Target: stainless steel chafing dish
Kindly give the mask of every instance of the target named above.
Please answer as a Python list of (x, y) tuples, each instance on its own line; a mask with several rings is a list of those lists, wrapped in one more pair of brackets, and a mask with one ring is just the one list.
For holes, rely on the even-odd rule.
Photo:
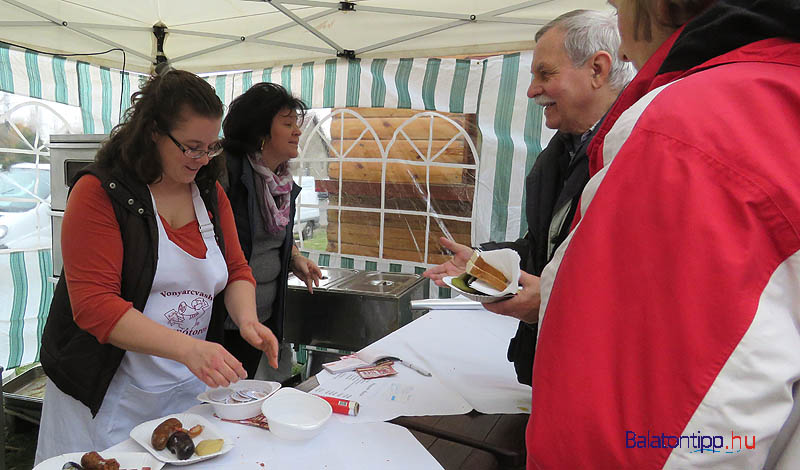
[(46, 377), (41, 365), (37, 365), (20, 374), (7, 377), (3, 379), (3, 397), (6, 415), (14, 416), (39, 425), (42, 406), (45, 396)]
[(350, 351), (356, 351), (374, 342), (411, 321), (422, 312), (418, 311), (412, 312), (410, 301), (429, 297), (429, 284), (427, 279), (418, 274), (374, 272), (334, 268), (322, 268), (324, 279), (311, 295), (303, 282), (294, 276), (290, 276), (284, 324), (284, 334), (287, 341), (299, 344)]

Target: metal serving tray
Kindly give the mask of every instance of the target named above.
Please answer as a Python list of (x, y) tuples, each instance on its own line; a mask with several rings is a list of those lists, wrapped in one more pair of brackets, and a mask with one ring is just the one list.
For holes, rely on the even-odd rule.
[(402, 297), (405, 292), (419, 282), (422, 276), (414, 274), (375, 272), (360, 272), (343, 282), (331, 287), (331, 290), (365, 294), (372, 296), (385, 296), (397, 298)]
[[(355, 275), (358, 271), (350, 269), (325, 267), (320, 267), (322, 274), (322, 278), (319, 283), (319, 287), (315, 286), (313, 290), (326, 290), (347, 279)], [(306, 284), (301, 280), (292, 274), (291, 274), (288, 281), (289, 288), (297, 288), (307, 290)]]
[(304, 283), (290, 277), (284, 324), (284, 333), (286, 341), (300, 344), (351, 351), (356, 351), (372, 343), (413, 320), (410, 301), (428, 297), (429, 288), (428, 279), (416, 274), (352, 271), (322, 288), (315, 288), (313, 295), (308, 292)]
[(9, 408), (16, 407), (30, 409), (40, 409), (44, 400), (45, 392), (46, 376), (41, 365), (38, 365), (17, 376), (7, 378), (3, 380), (3, 391), (5, 406)]

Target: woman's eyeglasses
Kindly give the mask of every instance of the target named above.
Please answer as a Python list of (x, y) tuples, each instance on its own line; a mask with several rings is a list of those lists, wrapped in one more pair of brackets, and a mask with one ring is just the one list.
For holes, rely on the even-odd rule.
[(186, 156), (192, 159), (198, 159), (206, 156), (211, 159), (219, 155), (223, 152), (222, 144), (218, 141), (210, 145), (207, 150), (188, 148), (179, 143), (169, 132), (165, 133), (184, 154)]

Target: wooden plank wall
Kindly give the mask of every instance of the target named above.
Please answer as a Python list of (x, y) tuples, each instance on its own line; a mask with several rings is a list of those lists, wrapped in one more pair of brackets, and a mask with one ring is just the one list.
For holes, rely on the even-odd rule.
[[(342, 195), (337, 194), (340, 175), (339, 162), (329, 162), (327, 187), (331, 203), (376, 209), (375, 213), (356, 211), (343, 211), (341, 218), (342, 254), (377, 257), (379, 250), (380, 218), (381, 162), (346, 162), (347, 158), (367, 158), (380, 160), (381, 154), (371, 132), (366, 133), (357, 141), (366, 128), (362, 121), (349, 115), (335, 117), (331, 123), (332, 146), (341, 154), (347, 153), (341, 169)], [(419, 154), (433, 156), (447, 146), (434, 162), (475, 164), (471, 149), (462, 137), (447, 145), (459, 130), (444, 119), (421, 117), (407, 124), (402, 128), (408, 139), (400, 133), (387, 153), (389, 158), (420, 162), (425, 160)], [(430, 186), (433, 212), (470, 218), (471, 214), (476, 172), (460, 168), (430, 167)], [(426, 167), (390, 161), (386, 169), (386, 209), (426, 211)], [(424, 262), (426, 217), (394, 214), (386, 214), (384, 222), (384, 258)], [(369, 122), (385, 149), (388, 145), (397, 128), (420, 111), (376, 108), (352, 108)], [(444, 232), (435, 219), (431, 219), (429, 236), (428, 263), (441, 263), (449, 258), (439, 246), (438, 239)], [(446, 220), (441, 222), (446, 230), (459, 243), (470, 244), (471, 223)], [(339, 214), (337, 210), (328, 210), (328, 251), (336, 252), (338, 248)], [(477, 147), (475, 115), (445, 114), (468, 131)]]

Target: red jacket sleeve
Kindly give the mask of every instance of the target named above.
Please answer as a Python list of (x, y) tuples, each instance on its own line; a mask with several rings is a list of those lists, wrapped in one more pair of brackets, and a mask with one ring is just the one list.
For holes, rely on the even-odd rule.
[(92, 334), (102, 343), (107, 342), (108, 335), (122, 315), (133, 307), (132, 303), (120, 297), (123, 248), (119, 225), (109, 198), (103, 189), (98, 178), (92, 175), (86, 175), (77, 182), (70, 193), (62, 225), (61, 242), (64, 270), (74, 318), (78, 326)]
[[(800, 245), (797, 228), (800, 224), (800, 159), (786, 157), (787, 139), (764, 137), (765, 127), (778, 136), (798, 136), (800, 115), (778, 112), (791, 106), (789, 79), (775, 72), (781, 86), (770, 83), (761, 69), (753, 66), (753, 79), (743, 79), (744, 69), (719, 67), (669, 86), (637, 117), (635, 108), (606, 136), (603, 155), (614, 161), (591, 179), (582, 196), (587, 207), (578, 226), (542, 275), (544, 309), (533, 372), (533, 411), (527, 433), (529, 468), (663, 468), (691, 468), (763, 468), (768, 449), (789, 417), (797, 395), (792, 393), (800, 370), (797, 351), (797, 256)], [(759, 451), (719, 451), (700, 453), (698, 444), (686, 444), (692, 436), (717, 436), (733, 449), (741, 429), (758, 438)], [(770, 112), (784, 117), (759, 125), (768, 113), (755, 111), (753, 103), (769, 103)], [(746, 87), (751, 98), (745, 102), (731, 98), (744, 84), (765, 84)], [(553, 280), (549, 297), (545, 285)], [(718, 80), (698, 81), (707, 75)]]

